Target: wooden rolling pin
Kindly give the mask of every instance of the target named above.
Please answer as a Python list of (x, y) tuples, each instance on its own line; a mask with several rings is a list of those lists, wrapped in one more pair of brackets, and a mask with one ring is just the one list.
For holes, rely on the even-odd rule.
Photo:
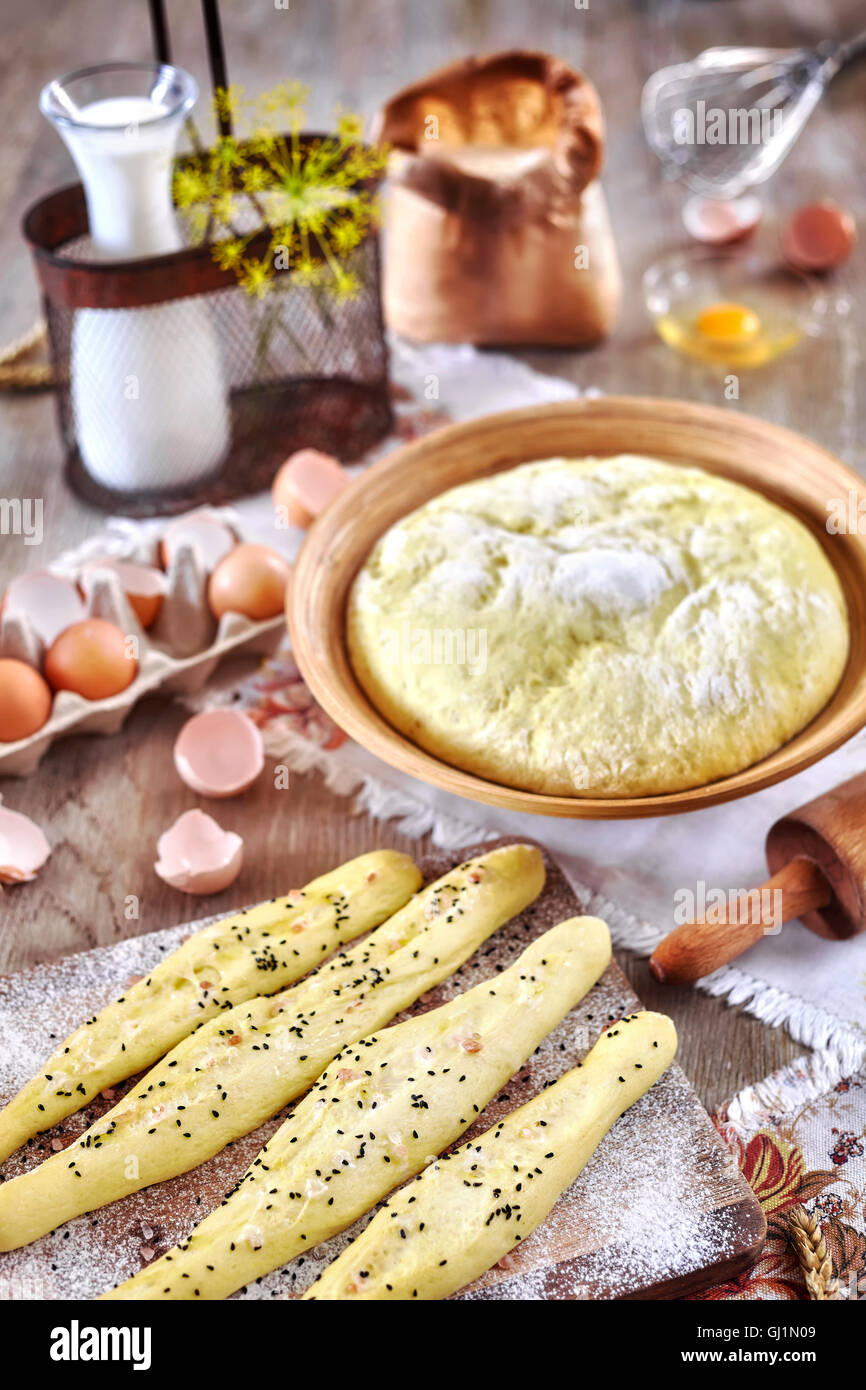
[(782, 923), (799, 917), (810, 930), (827, 939), (845, 940), (866, 929), (866, 774), (861, 774), (781, 818), (770, 829), (766, 843), (766, 858), (771, 877), (758, 891), (728, 896), (727, 908), (718, 909), (719, 920), (688, 922), (676, 928), (658, 945), (648, 964), (658, 981), (676, 983), (697, 980), (734, 959)]

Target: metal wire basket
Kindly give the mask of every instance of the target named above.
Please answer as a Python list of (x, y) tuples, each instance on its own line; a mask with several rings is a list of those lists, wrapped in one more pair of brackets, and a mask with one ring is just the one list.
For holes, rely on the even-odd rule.
[[(287, 281), (260, 301), (249, 297), (238, 285), (233, 273), (216, 265), (209, 245), (190, 247), (170, 255), (132, 261), (98, 261), (89, 256), (87, 214), (82, 186), (76, 183), (39, 200), (24, 216), (23, 231), (32, 251), (43, 298), (69, 484), (88, 501), (105, 510), (139, 516), (178, 511), (200, 503), (218, 503), (268, 487), (279, 464), (294, 450), (311, 445), (351, 462), (388, 433), (392, 420), (388, 380), (388, 360), (381, 306), (378, 234), (371, 230), (354, 252), (350, 265), (361, 287), (355, 299), (339, 303), (322, 292)], [(189, 488), (160, 487), (148, 492), (116, 492), (96, 482), (85, 469), (78, 446), (70, 385), (70, 357), (75, 314), (82, 310), (134, 310), (203, 297), (216, 330), (229, 397), (232, 445), (220, 472)]]

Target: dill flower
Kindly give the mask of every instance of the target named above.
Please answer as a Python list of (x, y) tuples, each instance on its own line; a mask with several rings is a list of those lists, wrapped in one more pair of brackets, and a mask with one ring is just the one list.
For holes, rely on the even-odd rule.
[(243, 239), (224, 239), (215, 245), (213, 252), (214, 258), (221, 269), (237, 271), (242, 268), (243, 257), (245, 249)]
[[(308, 89), (291, 79), (248, 103), (236, 86), (216, 94), (216, 117), (234, 122), (242, 112), (250, 115), (254, 125), (248, 136), (220, 135), (211, 148), (184, 162), (174, 177), (174, 200), (199, 239), (209, 230), (214, 242), (213, 256), (222, 269), (232, 270), (247, 294), (260, 299), (281, 282), (328, 289), (339, 302), (357, 297), (362, 285), (358, 274), (349, 262), (378, 216), (378, 203), (369, 185), (383, 173), (387, 151), (362, 145), (360, 117), (344, 111), (338, 114), (336, 135), (301, 141)], [(260, 257), (250, 252), (250, 244), (260, 232), (268, 232), (267, 249)]]
[(263, 259), (250, 258), (241, 260), (238, 276), (239, 283), (248, 294), (262, 300), (268, 292), (274, 273), (272, 267)]

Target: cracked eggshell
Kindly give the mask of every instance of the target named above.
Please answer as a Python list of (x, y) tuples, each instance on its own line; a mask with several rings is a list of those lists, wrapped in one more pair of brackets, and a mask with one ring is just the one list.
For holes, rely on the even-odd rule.
[(192, 545), (207, 572), (212, 571), (237, 544), (237, 537), (228, 525), (205, 512), (201, 512), (182, 517), (167, 527), (160, 543), (160, 557), (165, 570), (170, 569), (176, 553), (183, 546)]
[(154, 567), (110, 558), (89, 561), (82, 570), (81, 583), (87, 593), (96, 575), (101, 571), (116, 575), (119, 585), (138, 621), (145, 630), (151, 627), (158, 617), (167, 589), (167, 580), (165, 574)]
[(77, 587), (72, 581), (46, 570), (29, 572), (16, 576), (10, 583), (3, 598), (3, 618), (24, 618), (44, 646), (49, 646), (62, 631), (85, 617), (85, 604)]
[(264, 765), (264, 749), (262, 736), (257, 726), (242, 712), (229, 708), (218, 708), (195, 715), (182, 727), (174, 746), (174, 760), (179, 776), (195, 793), (214, 798), (227, 798), (244, 792), (259, 777)]
[(749, 235), (761, 221), (762, 209), (759, 199), (754, 195), (746, 195), (740, 198), (727, 201), (708, 199), (693, 194), (683, 205), (682, 218), (686, 231), (697, 241), (712, 245), (723, 245), (735, 242)]
[(197, 895), (205, 895), (220, 892), (234, 882), (240, 871), (243, 859), (243, 841), (237, 833), (224, 831), (215, 820), (202, 811), (195, 809), (184, 813), (160, 838), (157, 846), (159, 858), (154, 867), (159, 877), (180, 891)]
[(51, 848), (42, 830), (27, 816), (0, 806), (0, 884), (14, 884), (33, 880), (51, 853)]

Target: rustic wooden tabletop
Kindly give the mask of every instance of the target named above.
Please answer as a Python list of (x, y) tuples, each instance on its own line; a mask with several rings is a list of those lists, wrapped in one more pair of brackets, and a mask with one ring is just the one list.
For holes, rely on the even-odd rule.
[[(665, 184), (643, 138), (639, 115), (640, 88), (652, 70), (719, 43), (798, 46), (853, 32), (864, 23), (860, 0), (587, 0), (380, 0), (222, 0), (230, 78), (254, 92), (293, 76), (311, 84), (310, 122), (326, 125), (336, 103), (369, 116), (384, 96), (423, 72), (466, 53), (518, 46), (549, 50), (588, 73), (599, 88), (607, 116), (609, 148), (604, 178), (625, 276), (624, 313), (610, 342), (588, 353), (536, 352), (524, 354), (535, 367), (605, 391), (719, 401), (723, 390), (719, 373), (676, 356), (653, 336), (640, 296), (640, 274), (658, 255), (683, 243), (680, 190)], [(171, 771), (171, 745), (184, 716), (175, 705), (148, 700), (134, 712), (123, 732), (110, 739), (73, 738), (53, 750), (35, 775), (27, 780), (0, 779), (5, 803), (36, 818), (54, 846), (50, 862), (36, 883), (4, 892), (0, 905), (0, 972), (273, 895), (346, 858), (380, 844), (423, 851), (388, 825), (355, 815), (314, 776), (295, 779), (290, 793), (276, 796), (268, 777), (231, 805), (223, 820), (246, 837), (246, 865), (235, 885), (218, 899), (187, 899), (161, 883), (152, 870), (157, 835), (196, 800)], [(65, 150), (36, 109), (39, 89), (50, 77), (92, 61), (151, 56), (144, 0), (44, 0), (38, 5), (0, 8), (0, 207), (0, 337), (4, 342), (27, 330), (38, 313), (38, 297), (18, 225), (26, 205), (73, 175)], [(866, 313), (862, 250), (828, 286), (837, 318), (827, 343), (742, 378), (739, 408), (801, 429), (866, 472), (857, 405), (858, 341)], [(0, 536), (0, 584), (97, 532), (104, 520), (65, 488), (51, 396), (0, 396), (0, 496), (44, 499), (44, 544), (26, 547), (18, 536)], [(642, 960), (625, 957), (623, 963), (645, 1003), (672, 1012), (681, 1036), (681, 1062), (707, 1104), (713, 1105), (800, 1052), (787, 1036), (693, 990), (660, 990)], [(865, 61), (838, 78), (781, 172), (764, 191), (766, 237), (772, 245), (774, 219), (807, 198), (833, 195), (866, 222)], [(175, 58), (208, 87), (199, 6), (169, 2)], [(128, 894), (141, 902), (137, 921), (123, 916)]]

